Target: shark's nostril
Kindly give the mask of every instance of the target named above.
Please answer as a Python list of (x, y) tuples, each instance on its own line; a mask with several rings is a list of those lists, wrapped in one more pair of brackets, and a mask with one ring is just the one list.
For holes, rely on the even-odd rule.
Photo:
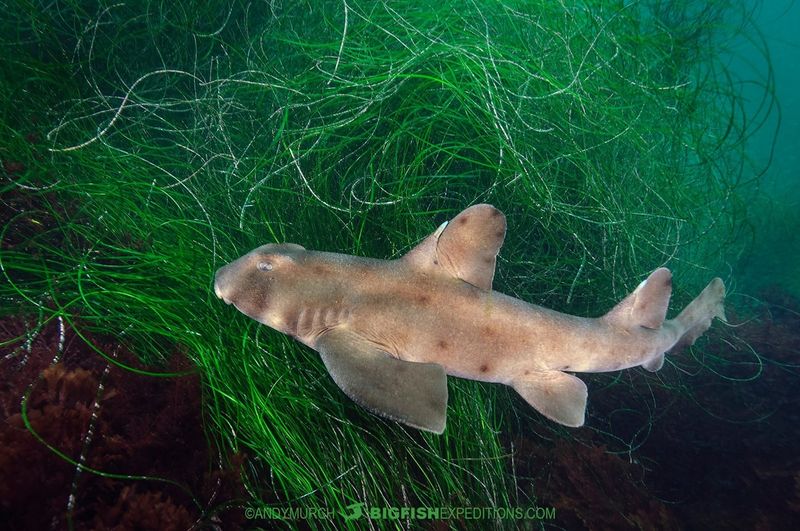
[(222, 300), (228, 305), (232, 304), (232, 300), (230, 298), (230, 276), (228, 273), (229, 266), (223, 266), (217, 270), (214, 276), (214, 291), (217, 297)]
[(226, 297), (220, 290), (218, 285), (215, 282), (214, 289), (215, 293), (218, 298), (223, 300), (226, 304), (230, 305), (231, 304), (231, 300)]
[(231, 304), (230, 300), (223, 291), (220, 287), (219, 282), (215, 282), (214, 285), (214, 291), (216, 295), (219, 299), (221, 299), (227, 304)]

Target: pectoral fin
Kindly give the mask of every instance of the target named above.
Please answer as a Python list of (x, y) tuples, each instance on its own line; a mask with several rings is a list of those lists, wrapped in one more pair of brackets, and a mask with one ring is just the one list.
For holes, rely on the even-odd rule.
[(406, 362), (392, 357), (371, 342), (349, 331), (333, 329), (323, 334), (315, 345), (328, 371), (336, 383), (352, 400), (374, 413), (409, 425), (413, 427), (440, 434), (444, 431), (446, 419), (447, 393), (446, 373), (439, 364)]
[(584, 423), (585, 412), (587, 397), (587, 387), (579, 378), (560, 371), (536, 371), (523, 378), (514, 380), (511, 385), (527, 402), (545, 416), (554, 421), (570, 427), (581, 427)]

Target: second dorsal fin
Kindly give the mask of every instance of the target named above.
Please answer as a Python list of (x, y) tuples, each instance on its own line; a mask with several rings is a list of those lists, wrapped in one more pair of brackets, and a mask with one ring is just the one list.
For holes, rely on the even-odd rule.
[(497, 255), (504, 239), (506, 228), (505, 216), (493, 206), (486, 204), (478, 204), (465, 209), (452, 220), (441, 225), (438, 229), (405, 255), (404, 260), (418, 268), (438, 271), (460, 279), (484, 290), (491, 290)]
[(663, 267), (656, 270), (629, 295), (608, 312), (604, 318), (622, 327), (637, 326), (653, 329), (657, 329), (661, 327), (665, 319), (671, 294), (672, 278), (670, 271)]

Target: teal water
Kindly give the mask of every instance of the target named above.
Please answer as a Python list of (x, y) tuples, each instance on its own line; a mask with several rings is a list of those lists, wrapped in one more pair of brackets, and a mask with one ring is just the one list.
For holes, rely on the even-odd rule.
[[(745, 96), (745, 113), (764, 123), (748, 141), (747, 155), (758, 168), (767, 166), (762, 185), (762, 194), (752, 213), (754, 249), (743, 257), (737, 268), (743, 289), (756, 292), (770, 286), (779, 286), (800, 297), (800, 196), (800, 67), (800, 5), (790, 0), (751, 3), (755, 23), (763, 33), (763, 42), (740, 40), (734, 44), (731, 62), (734, 74), (740, 76), (742, 92)], [(763, 88), (761, 80), (770, 75), (770, 69), (759, 50), (764, 44), (769, 48), (777, 107), (767, 114), (763, 105)]]

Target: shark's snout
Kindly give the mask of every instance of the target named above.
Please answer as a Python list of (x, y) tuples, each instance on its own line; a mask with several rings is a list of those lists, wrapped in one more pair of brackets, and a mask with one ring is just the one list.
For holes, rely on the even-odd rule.
[(219, 287), (215, 282), (214, 290), (217, 297), (223, 300), (226, 304), (230, 305), (231, 301), (220, 291)]
[(214, 287), (214, 291), (217, 297), (223, 300), (227, 304), (231, 304), (231, 301), (227, 298), (226, 293), (225, 284), (225, 271), (228, 266), (224, 266), (218, 270), (215, 274)]

